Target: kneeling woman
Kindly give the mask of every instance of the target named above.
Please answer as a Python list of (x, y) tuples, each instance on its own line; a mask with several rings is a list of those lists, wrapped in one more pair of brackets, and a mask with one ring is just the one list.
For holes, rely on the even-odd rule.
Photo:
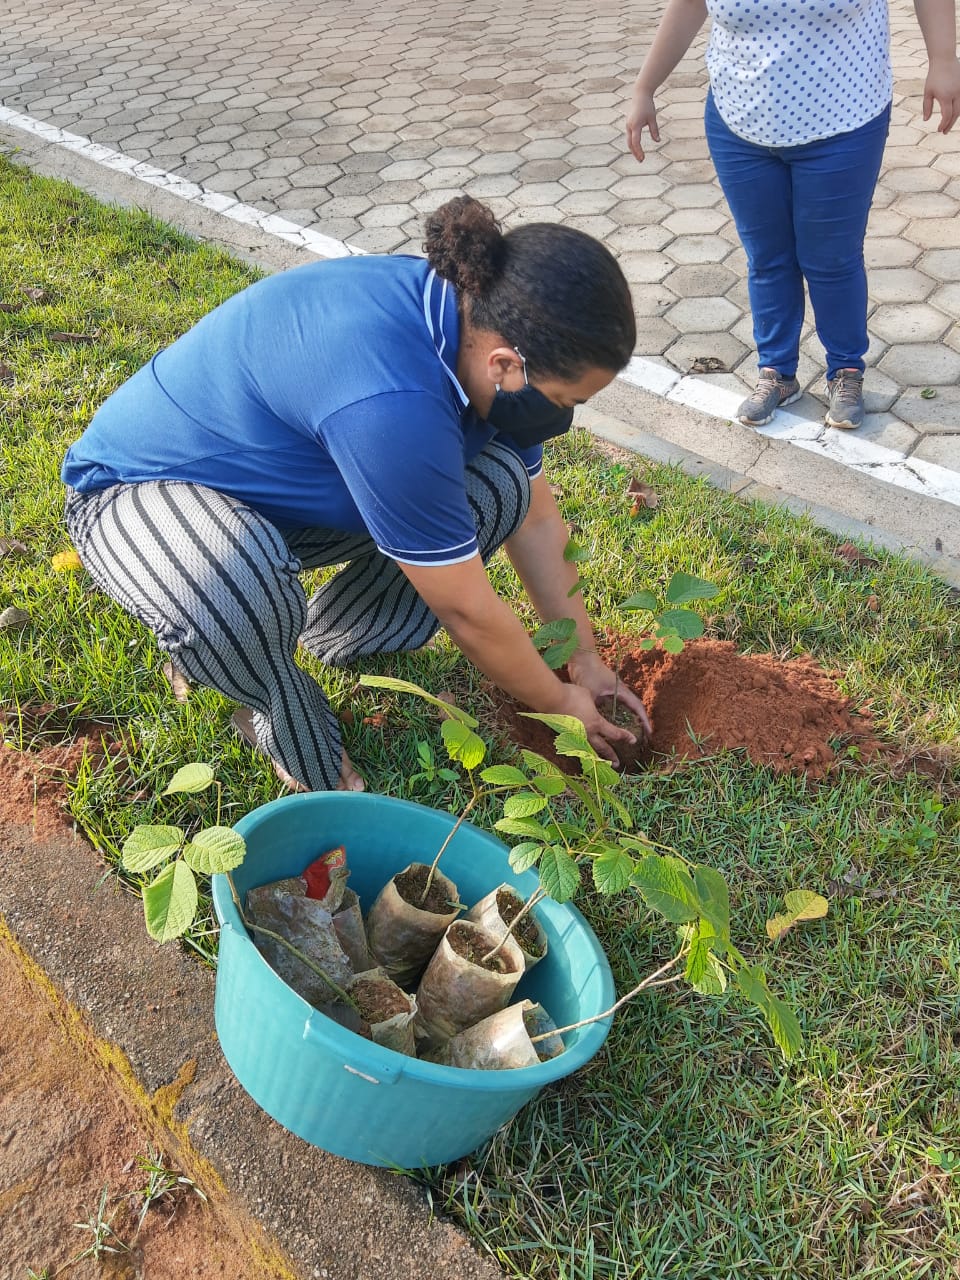
[[(612, 257), (596, 240), (564, 226), (534, 224), (502, 234), (490, 210), (472, 198), (457, 197), (427, 219), (424, 259), (401, 255), (354, 257), (311, 264), (259, 281), (222, 304), (121, 386), (102, 406), (64, 461), (67, 524), (78, 554), (99, 586), (150, 628), (185, 677), (242, 703), (252, 734), (286, 781), (307, 789), (362, 788), (362, 781), (342, 749), (337, 721), (320, 687), (294, 660), (299, 643), (325, 663), (346, 665), (365, 655), (417, 649), (442, 625), (467, 657), (498, 686), (536, 711), (573, 715), (584, 721), (592, 744), (610, 760), (630, 734), (600, 716), (595, 699), (614, 691), (615, 675), (601, 662), (580, 596), (568, 596), (577, 573), (562, 557), (569, 536), (543, 472), (541, 444), (570, 428), (574, 407), (605, 386), (632, 355), (636, 327), (627, 283)], [(563, 683), (542, 661), (516, 615), (494, 592), (483, 566), (503, 543), (542, 621), (574, 615), (581, 645), (569, 666), (572, 684)], [(308, 601), (298, 578), (302, 568), (343, 565)], [(621, 689), (620, 698), (641, 715), (642, 706)]]

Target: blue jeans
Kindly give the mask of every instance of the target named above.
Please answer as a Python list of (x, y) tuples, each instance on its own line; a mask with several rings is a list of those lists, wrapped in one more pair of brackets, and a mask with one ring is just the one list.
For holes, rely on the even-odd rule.
[(748, 260), (748, 283), (759, 366), (775, 368), (784, 378), (796, 375), (804, 307), (803, 283), (806, 279), (818, 334), (827, 354), (827, 376), (832, 379), (840, 368), (863, 369), (867, 345), (867, 288), (862, 244), (889, 126), (890, 107), (858, 129), (799, 146), (770, 147), (754, 144), (735, 135), (722, 120), (709, 94), (704, 119), (709, 149)]

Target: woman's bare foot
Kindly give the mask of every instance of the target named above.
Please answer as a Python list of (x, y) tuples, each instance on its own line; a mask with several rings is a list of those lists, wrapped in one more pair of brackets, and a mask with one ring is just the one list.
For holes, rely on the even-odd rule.
[(365, 791), (365, 784), (363, 778), (355, 769), (347, 753), (344, 750), (339, 785), (337, 789), (347, 791)]
[[(253, 725), (253, 714), (250, 708), (240, 706), (231, 717), (231, 723), (235, 730), (255, 749), (266, 755), (257, 739)], [(336, 789), (347, 791), (363, 791), (365, 787), (364, 781), (355, 769), (346, 752), (344, 751), (339, 784)], [(271, 760), (274, 771), (280, 782), (292, 792), (303, 793), (309, 792), (311, 788), (298, 780), (285, 770), (275, 761)]]

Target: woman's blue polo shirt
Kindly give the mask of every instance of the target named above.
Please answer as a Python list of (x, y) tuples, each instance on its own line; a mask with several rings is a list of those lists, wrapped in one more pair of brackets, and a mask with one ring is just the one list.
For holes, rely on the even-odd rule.
[[(485, 447), (495, 431), (474, 413), (456, 377), (459, 327), (455, 289), (418, 257), (370, 255), (315, 263), (267, 277), (225, 301), (110, 395), (66, 456), (61, 479), (80, 492), (167, 478), (200, 484), (239, 499), (283, 528), (318, 527), (369, 534), (382, 552), (395, 560), (416, 565), (445, 565), (468, 559), (477, 553), (476, 528), (465, 493), (465, 464)], [(517, 450), (532, 477), (541, 469), (542, 450)]]

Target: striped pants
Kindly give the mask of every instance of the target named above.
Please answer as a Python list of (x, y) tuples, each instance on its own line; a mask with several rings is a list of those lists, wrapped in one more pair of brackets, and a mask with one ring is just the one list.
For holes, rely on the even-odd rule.
[[(68, 489), (65, 521), (80, 559), (100, 588), (154, 632), (162, 649), (192, 683), (208, 686), (252, 709), (258, 743), (276, 763), (311, 790), (333, 789), (338, 785), (342, 759), (339, 725), (319, 684), (294, 661), (298, 643), (327, 664), (346, 665), (363, 656), (416, 649), (434, 636), (440, 625), (396, 563), (380, 553), (369, 537), (313, 527), (282, 534), (271, 522), (241, 502), (206, 487), (176, 480), (117, 485), (85, 494)], [(501, 445), (492, 443), (466, 467), (466, 487), (484, 563), (520, 527), (530, 504), (529, 480), (521, 460)], [(298, 577), (301, 569), (344, 564), (308, 601)]]

